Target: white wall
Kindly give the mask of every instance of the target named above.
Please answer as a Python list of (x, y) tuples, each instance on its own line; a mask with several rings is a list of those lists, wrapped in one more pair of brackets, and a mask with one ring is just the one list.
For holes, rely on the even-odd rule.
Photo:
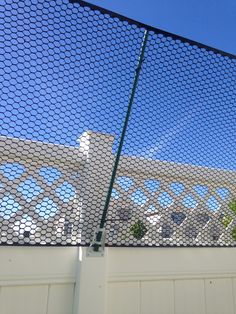
[(50, 248), (36, 247), (32, 248), (28, 247), (0, 247), (0, 314), (72, 314), (74, 291), (77, 254), (77, 248)]

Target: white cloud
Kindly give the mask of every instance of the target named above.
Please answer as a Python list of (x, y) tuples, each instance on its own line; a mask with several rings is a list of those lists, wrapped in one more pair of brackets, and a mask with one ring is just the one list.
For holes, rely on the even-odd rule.
[(173, 125), (161, 136), (156, 144), (148, 148), (145, 152), (141, 153), (142, 157), (148, 158), (152, 158), (156, 157), (158, 153), (162, 152), (175, 137), (187, 126), (190, 121), (194, 116), (196, 112), (196, 109), (192, 108), (191, 111), (185, 113), (185, 116), (181, 119), (174, 125)]

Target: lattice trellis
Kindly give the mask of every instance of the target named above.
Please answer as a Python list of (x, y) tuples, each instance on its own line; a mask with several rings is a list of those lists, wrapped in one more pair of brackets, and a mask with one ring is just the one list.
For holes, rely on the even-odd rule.
[[(235, 189), (236, 176), (234, 172), (220, 171), (207, 168), (185, 166), (176, 164), (156, 162), (129, 158), (122, 160), (118, 177), (114, 186), (110, 214), (108, 220), (109, 229), (111, 233), (109, 240), (113, 244), (152, 246), (212, 246), (235, 245), (235, 232), (236, 214)], [(152, 165), (153, 173), (148, 170)]]
[[(105, 224), (107, 245), (122, 246), (236, 246), (236, 190), (235, 159), (236, 153), (235, 56), (179, 36), (140, 23), (80, 0), (49, 0), (27, 1), (6, 0), (0, 7), (0, 245), (90, 245), (95, 230)], [(114, 160), (118, 160), (120, 143), (121, 158), (115, 175)], [(115, 182), (113, 190), (111, 180), (114, 176)], [(110, 200), (108, 191), (113, 191)]]
[(57, 145), (44, 144), (30, 141), (25, 141), (1, 137), (1, 148), (4, 147), (0, 160), (0, 180), (1, 184), (0, 197), (0, 231), (1, 237), (0, 242), (10, 244), (62, 244), (78, 244), (79, 240), (79, 219), (80, 209), (79, 205), (80, 197), (78, 194), (79, 190), (79, 180), (82, 164), (82, 154), (75, 148), (68, 148)]

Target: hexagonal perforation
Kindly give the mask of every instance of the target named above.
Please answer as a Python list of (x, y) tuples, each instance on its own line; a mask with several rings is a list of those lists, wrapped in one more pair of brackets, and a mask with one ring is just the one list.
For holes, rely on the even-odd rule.
[(27, 2), (7, 0), (0, 13), (0, 244), (45, 245), (89, 245), (96, 229), (99, 225), (110, 181), (114, 158), (116, 154), (136, 70), (145, 30), (149, 32), (144, 58), (119, 165), (106, 219), (107, 245), (126, 246), (224, 246), (236, 245), (236, 238), (235, 141), (235, 57), (217, 50), (109, 13), (79, 1), (76, 5), (64, 0), (42, 0)]

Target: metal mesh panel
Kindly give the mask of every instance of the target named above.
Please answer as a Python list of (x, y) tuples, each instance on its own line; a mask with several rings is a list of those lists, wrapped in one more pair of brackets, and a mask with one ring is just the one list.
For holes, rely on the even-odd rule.
[[(149, 39), (142, 71), (124, 146), (123, 152), (127, 157), (121, 161), (114, 190), (112, 205), (114, 211), (110, 210), (110, 227), (113, 231), (110, 244), (149, 245), (162, 246), (171, 245), (183, 246), (192, 245), (227, 245), (235, 243), (235, 215), (236, 211), (235, 192), (235, 156), (236, 148), (235, 143), (236, 127), (234, 122), (236, 113), (235, 98), (235, 60), (163, 34), (151, 33)], [(122, 222), (111, 222), (120, 218)]]
[[(236, 242), (236, 175), (235, 158), (236, 154), (235, 57), (231, 55), (133, 21), (80, 1), (73, 3), (66, 1), (6, 1), (0, 8), (0, 213), (0, 243), (6, 245), (89, 245), (96, 229), (100, 226), (108, 189), (113, 188), (105, 221), (107, 246), (234, 246)], [(114, 162), (129, 102), (132, 108), (117, 173), (114, 173)], [(149, 32), (143, 60), (138, 64), (144, 33)], [(134, 90), (133, 80), (141, 66), (138, 88)], [(116, 174), (114, 186), (110, 182), (112, 173)], [(133, 105), (130, 97), (132, 89), (135, 94)]]

